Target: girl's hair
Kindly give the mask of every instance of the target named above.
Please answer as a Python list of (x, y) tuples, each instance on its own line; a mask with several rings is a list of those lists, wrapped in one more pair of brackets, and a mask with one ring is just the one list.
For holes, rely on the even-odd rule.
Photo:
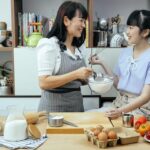
[[(74, 16), (75, 18), (76, 12), (77, 11), (79, 11), (80, 17), (86, 19), (87, 19), (88, 15), (87, 11), (84, 6), (80, 3), (71, 1), (67, 1), (65, 2), (60, 6), (58, 11), (57, 14), (54, 24), (50, 32), (48, 33), (47, 38), (49, 38), (53, 36), (56, 36), (59, 40), (60, 43), (62, 43), (66, 40), (67, 34), (66, 26), (64, 24), (63, 19), (64, 21), (64, 16), (66, 16), (71, 20)], [(85, 28), (84, 28), (80, 38), (74, 37), (73, 40), (72, 45), (78, 47), (79, 47), (84, 43), (85, 39), (86, 32)]]
[[(140, 28), (140, 31), (142, 31), (146, 29), (150, 29), (150, 11), (146, 10), (136, 10), (132, 12), (129, 16), (127, 20), (127, 25), (136, 26)], [(150, 37), (150, 34), (147, 36)]]

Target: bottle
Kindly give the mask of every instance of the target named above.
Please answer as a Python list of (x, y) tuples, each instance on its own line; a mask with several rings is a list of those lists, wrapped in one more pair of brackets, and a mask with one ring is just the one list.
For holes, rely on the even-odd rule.
[(4, 129), (4, 139), (10, 141), (18, 141), (23, 140), (27, 138), (27, 123), (25, 118), (23, 114), (23, 110), (20, 108), (15, 107), (17, 106), (9, 106), (8, 109), (9, 109), (9, 113), (7, 118), (6, 121)]

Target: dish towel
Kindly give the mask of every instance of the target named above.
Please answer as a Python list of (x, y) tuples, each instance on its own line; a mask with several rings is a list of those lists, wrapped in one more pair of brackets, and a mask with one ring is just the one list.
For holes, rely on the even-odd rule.
[(29, 138), (28, 139), (16, 142), (6, 141), (3, 136), (0, 136), (0, 146), (4, 146), (12, 150), (21, 148), (35, 150), (37, 148), (47, 140), (48, 138), (47, 136), (43, 136), (39, 139), (34, 140)]

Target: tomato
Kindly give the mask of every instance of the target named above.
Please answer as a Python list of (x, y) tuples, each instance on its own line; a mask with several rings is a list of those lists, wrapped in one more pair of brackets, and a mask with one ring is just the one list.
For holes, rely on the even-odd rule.
[(146, 123), (147, 119), (145, 116), (140, 116), (142, 117), (139, 117), (137, 121), (136, 121), (134, 126), (136, 130), (137, 129), (139, 128), (141, 124)]

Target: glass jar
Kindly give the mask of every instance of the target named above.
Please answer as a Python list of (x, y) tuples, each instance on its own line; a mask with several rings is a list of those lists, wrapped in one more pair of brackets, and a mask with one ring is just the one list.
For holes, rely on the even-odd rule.
[(23, 114), (23, 109), (21, 108), (19, 108), (15, 106), (8, 106), (8, 117), (7, 117), (4, 129), (4, 139), (10, 141), (18, 141), (23, 140), (27, 138), (27, 123), (25, 118)]

